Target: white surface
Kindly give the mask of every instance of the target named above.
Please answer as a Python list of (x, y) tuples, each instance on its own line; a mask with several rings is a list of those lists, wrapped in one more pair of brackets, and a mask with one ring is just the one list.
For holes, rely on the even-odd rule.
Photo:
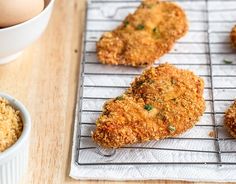
[[(115, 97), (121, 94), (134, 78), (142, 72), (143, 68), (136, 68), (120, 66), (111, 66), (99, 64), (96, 58), (96, 42), (104, 31), (110, 30), (119, 25), (119, 22), (113, 21), (111, 17), (104, 17), (104, 15), (114, 15), (113, 19), (117, 20), (121, 20), (139, 4), (137, 3), (116, 3), (116, 5), (110, 6), (100, 3), (89, 4), (87, 28), (86, 40), (85, 49), (90, 52), (86, 54), (84, 66), (84, 80), (82, 110), (80, 111), (79, 102), (76, 116), (70, 176), (77, 179), (132, 180), (165, 179), (197, 181), (214, 181), (218, 182), (229, 181), (236, 181), (236, 165), (232, 166), (226, 165), (220, 167), (216, 165), (169, 165), (165, 164), (159, 165), (128, 165), (118, 166), (106, 165), (92, 166), (78, 165), (77, 160), (80, 164), (101, 163), (128, 162), (133, 163), (142, 162), (151, 164), (157, 162), (217, 162), (215, 142), (208, 134), (213, 130), (213, 126), (199, 126), (202, 125), (213, 125), (211, 99), (211, 89), (210, 72), (207, 39), (206, 12), (204, 11), (206, 7), (205, 1), (181, 1), (179, 4), (185, 9), (189, 19), (190, 25), (190, 31), (185, 37), (178, 41), (170, 53), (163, 56), (155, 65), (168, 61), (180, 68), (188, 69), (201, 76), (205, 82), (205, 87), (204, 94), (207, 106), (206, 112), (195, 127), (182, 135), (177, 139), (169, 139), (158, 141), (153, 141), (143, 144), (137, 144), (132, 146), (150, 148), (157, 148), (157, 150), (129, 149), (119, 149), (113, 157), (104, 157), (99, 155), (95, 149), (87, 149), (81, 150), (79, 156), (76, 154), (79, 141), (77, 137), (81, 132), (81, 135), (89, 136), (91, 131), (95, 128), (94, 124), (101, 111), (102, 106), (107, 99)], [(230, 46), (229, 37), (229, 32), (235, 23), (236, 15), (234, 8), (236, 5), (236, 1), (209, 1), (210, 19), (210, 35), (213, 70), (214, 80), (213, 78), (215, 99), (216, 125), (223, 125), (223, 113), (236, 97), (236, 55)], [(236, 142), (234, 139), (220, 140), (220, 147), (223, 152), (234, 151), (235, 153), (222, 153), (222, 162), (232, 163), (236, 163)], [(81, 148), (97, 147), (90, 137), (82, 137), (80, 143)], [(177, 149), (207, 151), (211, 151), (214, 153), (171, 151), (165, 149)], [(220, 139), (226, 138), (230, 137), (223, 127), (219, 127), (219, 135)], [(233, 65), (225, 65), (223, 59), (233, 61)], [(116, 12), (115, 7), (120, 7), (129, 6), (129, 8), (119, 8)], [(199, 140), (196, 138), (204, 138), (210, 140)], [(215, 11), (224, 9), (228, 11)], [(86, 124), (78, 126), (81, 122)], [(194, 138), (194, 140), (189, 140), (189, 138)]]
[(52, 12), (53, 6), (55, 0), (51, 0), (48, 5), (40, 14), (33, 18), (27, 21), (17, 25), (5, 28), (1, 28), (0, 31), (0, 64), (4, 64), (12, 59), (12, 61), (17, 58), (14, 55), (22, 51), (27, 47), (40, 36), (43, 32), (45, 30), (50, 18)]
[(0, 93), (0, 96), (6, 98), (10, 103), (13, 107), (19, 110), (23, 121), (23, 131), (20, 137), (15, 144), (0, 154), (0, 184), (18, 184), (20, 181), (24, 173), (26, 172), (27, 168), (28, 160), (29, 144), (29, 140), (31, 125), (31, 119), (29, 113), (23, 104), (14, 98), (4, 93)]

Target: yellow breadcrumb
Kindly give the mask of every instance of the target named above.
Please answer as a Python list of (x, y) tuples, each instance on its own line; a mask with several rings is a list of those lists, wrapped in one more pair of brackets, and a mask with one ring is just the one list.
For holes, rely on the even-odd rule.
[(96, 123), (96, 128), (92, 135), (93, 140), (101, 146), (109, 148), (116, 148), (131, 144), (167, 138), (176, 136), (193, 127), (205, 110), (205, 102), (203, 97), (204, 81), (199, 77), (187, 70), (178, 69), (172, 65), (168, 64), (163, 64), (155, 68), (154, 67), (150, 68), (145, 71), (131, 83), (131, 87), (121, 96), (111, 100), (105, 103), (103, 112), (98, 119)]
[(20, 136), (22, 132), (23, 128), (23, 125), (22, 120), (20, 116), (19, 111), (15, 110), (9, 103), (7, 100), (1, 97), (0, 98), (0, 152), (2, 152), (14, 144)]
[(177, 39), (181, 38), (187, 32), (188, 28), (188, 24), (186, 16), (183, 10), (177, 5), (175, 3), (156, 0), (146, 0), (140, 5), (134, 13), (128, 15), (120, 26), (111, 32), (104, 33), (100, 39), (97, 44), (97, 55), (100, 62), (104, 64), (122, 65), (141, 66), (149, 65), (153, 64), (155, 60), (162, 56), (164, 54), (170, 51)]

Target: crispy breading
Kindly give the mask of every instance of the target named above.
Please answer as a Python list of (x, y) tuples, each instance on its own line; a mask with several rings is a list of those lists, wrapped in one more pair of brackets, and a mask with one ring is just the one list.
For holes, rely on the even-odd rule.
[(230, 35), (230, 36), (232, 47), (236, 48), (236, 24), (232, 29)]
[(229, 133), (235, 138), (236, 138), (236, 99), (233, 104), (230, 107), (225, 113), (224, 120), (224, 124)]
[(162, 139), (179, 135), (184, 132), (193, 127), (205, 110), (205, 102), (203, 97), (204, 81), (199, 77), (187, 70), (178, 69), (172, 65), (168, 64), (163, 64), (158, 67), (152, 67), (144, 71), (142, 75), (138, 77), (131, 83), (131, 87), (127, 89), (123, 95), (105, 103), (103, 112), (97, 120), (96, 124), (96, 128), (92, 135), (93, 140), (101, 146), (109, 148), (118, 148), (130, 144)]
[(174, 3), (170, 2), (165, 2), (157, 0), (147, 0), (142, 3), (134, 13), (128, 15), (120, 26), (113, 31), (104, 33), (100, 39), (97, 44), (97, 56), (100, 62), (104, 64), (122, 65), (141, 66), (150, 65), (154, 63), (154, 61), (172, 49), (174, 43), (186, 33), (188, 29), (188, 24), (186, 16), (183, 10), (179, 6)]

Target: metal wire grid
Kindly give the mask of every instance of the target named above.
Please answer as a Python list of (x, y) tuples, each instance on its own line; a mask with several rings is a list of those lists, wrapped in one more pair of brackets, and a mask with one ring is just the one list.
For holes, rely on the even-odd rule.
[[(221, 110), (217, 110), (218, 103), (225, 102), (227, 107), (234, 99), (231, 94), (226, 98), (216, 98), (216, 90), (236, 92), (236, 82), (228, 84), (227, 82), (225, 86), (219, 85), (222, 78), (232, 81), (236, 80), (236, 73), (228, 74), (214, 73), (214, 67), (235, 67), (236, 63), (231, 63), (230, 66), (222, 62), (214, 62), (216, 57), (222, 58), (227, 57), (235, 60), (236, 58), (233, 54), (233, 51), (229, 49), (225, 52), (224, 50), (213, 51), (211, 46), (215, 44), (224, 45), (230, 45), (229, 41), (221, 41), (213, 42), (211, 38), (211, 34), (229, 34), (229, 31), (216, 30), (212, 31), (210, 25), (212, 22), (217, 23), (229, 23), (233, 25), (234, 20), (211, 20), (210, 15), (211, 12), (221, 12), (234, 11), (235, 9), (229, 8), (224, 10), (220, 9), (209, 10), (209, 2), (216, 2), (220, 0), (200, 1), (205, 4), (203, 9), (185, 9), (185, 11), (191, 12), (195, 12), (204, 14), (205, 20), (191, 20), (192, 23), (196, 22), (205, 25), (206, 29), (190, 29), (190, 33), (201, 33), (206, 34), (206, 40), (197, 43), (189, 41), (183, 41), (178, 44), (202, 44), (206, 46), (204, 53), (193, 52), (173, 51), (167, 55), (180, 55), (207, 56), (207, 62), (205, 63), (198, 60), (198, 62), (186, 62), (180, 63), (179, 61), (173, 64), (184, 67), (207, 67), (209, 73), (198, 74), (210, 83), (205, 87), (205, 91), (208, 91), (209, 96), (206, 100), (209, 105), (210, 109), (205, 112), (204, 116), (211, 119), (211, 123), (199, 124), (195, 126), (201, 131), (205, 128), (213, 129), (215, 133), (215, 137), (190, 137), (192, 136), (182, 137), (168, 138), (167, 141), (185, 141), (185, 144), (194, 144), (194, 141), (202, 141), (203, 144), (208, 141), (212, 143), (211, 148), (205, 149), (188, 149), (181, 147), (176, 147), (172, 148), (157, 146), (153, 143), (149, 144), (139, 144), (119, 149), (119, 153), (116, 153), (111, 150), (104, 150), (97, 148), (95, 144), (91, 143), (91, 139), (90, 130), (94, 129), (96, 117), (101, 113), (101, 108), (95, 109), (90, 108), (86, 110), (84, 101), (88, 100), (95, 101), (99, 100), (103, 101), (112, 97), (98, 95), (93, 96), (85, 95), (89, 88), (94, 93), (102, 89), (102, 91), (111, 89), (115, 89), (121, 92), (129, 86), (128, 83), (124, 85), (120, 84), (110, 85), (108, 81), (107, 85), (99, 82), (99, 78), (114, 78), (132, 79), (141, 72), (141, 69), (132, 70), (128, 69), (128, 71), (123, 68), (116, 68), (116, 72), (109, 72), (109, 66), (101, 65), (96, 59), (96, 50), (89, 49), (88, 45), (94, 45), (97, 40), (104, 31), (110, 31), (107, 29), (96, 29), (89, 30), (88, 25), (90, 22), (102, 24), (103, 22), (119, 24), (124, 18), (119, 19), (115, 18), (116, 14), (121, 10), (126, 10), (136, 7), (140, 1), (134, 0), (121, 0), (105, 1), (93, 0), (88, 2), (85, 20), (86, 19), (83, 46), (83, 54), (80, 75), (78, 101), (75, 121), (78, 121), (77, 134), (77, 143), (76, 164), (81, 165), (144, 165), (167, 164), (195, 164), (200, 165), (204, 164), (215, 165), (236, 165), (236, 160), (224, 161), (221, 156), (233, 157), (236, 152), (232, 145), (235, 144), (234, 139), (228, 136), (219, 136), (219, 131), (223, 130), (222, 121), (222, 116), (225, 109)], [(127, 153), (128, 157), (133, 154), (133, 150), (138, 151), (148, 152), (153, 151), (157, 154), (163, 152), (170, 152), (176, 154), (183, 153), (186, 157), (190, 154), (204, 154), (199, 161), (189, 159), (165, 161), (159, 159), (155, 160), (142, 161), (133, 159), (119, 160), (108, 158), (115, 153), (114, 157), (124, 156), (123, 153)], [(117, 7), (107, 15), (99, 3), (116, 5), (120, 3), (128, 3)], [(91, 9), (100, 10), (105, 19), (97, 19), (88, 14)], [(231, 144), (227, 150), (222, 150), (222, 144)], [(88, 123), (83, 116), (92, 116), (96, 114)], [(93, 76), (92, 83), (87, 82), (89, 77)], [(215, 157), (215, 159), (207, 159), (209, 155)], [(95, 69), (88, 67), (94, 65)], [(177, 2), (183, 2), (183, 0), (177, 0)], [(91, 152), (93, 156), (88, 156)], [(113, 98), (117, 95), (112, 94)], [(221, 117), (219, 121), (218, 115)], [(96, 156), (96, 159), (91, 158)]]

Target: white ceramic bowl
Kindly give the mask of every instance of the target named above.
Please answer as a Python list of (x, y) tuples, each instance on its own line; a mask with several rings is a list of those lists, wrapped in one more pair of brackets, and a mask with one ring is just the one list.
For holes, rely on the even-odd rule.
[(29, 113), (23, 104), (14, 98), (4, 93), (0, 93), (0, 96), (8, 100), (12, 106), (16, 109), (20, 111), (20, 114), (23, 121), (23, 131), (21, 135), (15, 144), (14, 144), (9, 148), (1, 153), (0, 154), (0, 184), (18, 184), (23, 176), (27, 169), (28, 160), (29, 144), (29, 140), (31, 125), (31, 119)]
[(45, 0), (46, 6), (44, 10), (41, 13), (29, 20), (11, 27), (3, 28), (0, 29), (0, 64), (5, 64), (17, 58), (27, 46), (28, 46), (40, 36), (46, 28), (48, 24), (52, 11), (54, 3), (54, 0)]

